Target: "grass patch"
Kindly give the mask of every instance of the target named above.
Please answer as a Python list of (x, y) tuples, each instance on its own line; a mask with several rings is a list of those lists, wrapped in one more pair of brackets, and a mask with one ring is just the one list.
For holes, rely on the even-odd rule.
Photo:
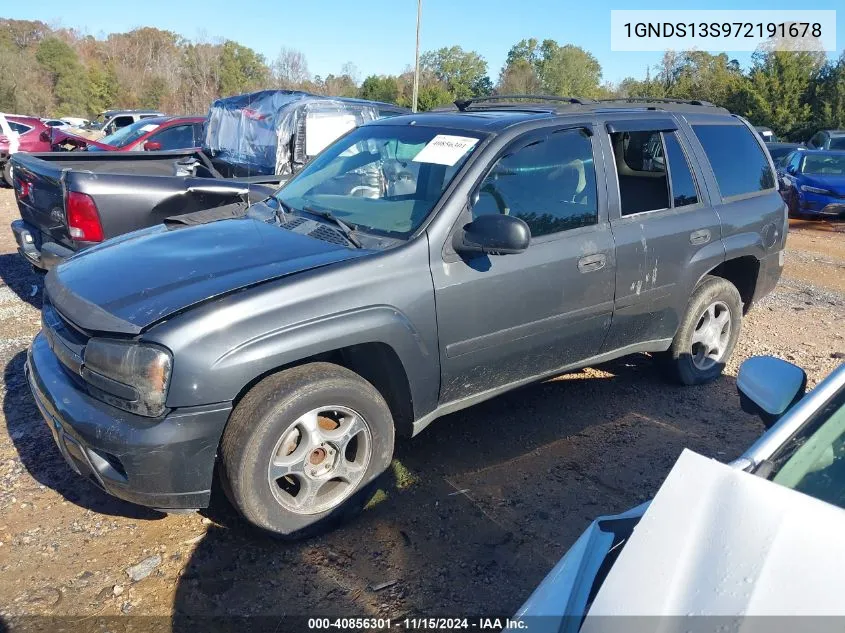
[(379, 504), (388, 499), (387, 493), (383, 489), (378, 489), (371, 498), (365, 506), (363, 510), (369, 510)]
[(406, 489), (418, 483), (418, 478), (405, 466), (398, 460), (394, 459), (391, 465), (392, 468), (397, 489), (402, 490)]

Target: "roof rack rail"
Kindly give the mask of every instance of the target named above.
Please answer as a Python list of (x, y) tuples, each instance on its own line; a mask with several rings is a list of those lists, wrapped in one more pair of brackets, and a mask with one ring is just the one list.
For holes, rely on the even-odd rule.
[(518, 94), (513, 95), (494, 95), (482, 97), (477, 97), (469, 99), (460, 99), (454, 101), (455, 106), (462, 112), (467, 110), (472, 104), (489, 101), (500, 100), (523, 100), (546, 101), (562, 102), (572, 104), (580, 104), (595, 103), (594, 99), (564, 96), (546, 95)]
[(633, 97), (615, 98), (602, 99), (596, 100), (600, 103), (616, 102), (619, 103), (656, 103), (679, 104), (683, 104), (710, 107), (717, 107), (713, 103), (702, 100), (690, 99), (668, 98)]

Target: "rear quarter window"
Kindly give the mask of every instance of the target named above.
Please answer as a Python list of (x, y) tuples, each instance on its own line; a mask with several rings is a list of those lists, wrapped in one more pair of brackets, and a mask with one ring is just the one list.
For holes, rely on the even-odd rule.
[(722, 199), (740, 195), (750, 194), (774, 188), (775, 180), (765, 153), (752, 132), (743, 125), (720, 125), (692, 125), (693, 129), (708, 158), (714, 173)]
[(25, 134), (34, 128), (30, 126), (12, 121), (8, 121), (9, 126), (11, 130), (21, 135)]

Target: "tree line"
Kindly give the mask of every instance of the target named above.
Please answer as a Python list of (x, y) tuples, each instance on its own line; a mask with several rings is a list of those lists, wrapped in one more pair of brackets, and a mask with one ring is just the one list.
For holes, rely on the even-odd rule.
[[(337, 74), (313, 75), (302, 52), (282, 47), (274, 61), (232, 40), (192, 41), (170, 32), (148, 26), (98, 39), (71, 29), (53, 29), (42, 22), (0, 19), (0, 111), (57, 116), (90, 116), (109, 108), (154, 108), (173, 113), (204, 114), (215, 98), (266, 88), (296, 89), (324, 95), (357, 97), (411, 106), (413, 71), (410, 67), (398, 75), (371, 75), (361, 80), (353, 63), (345, 63)], [(487, 61), (479, 54), (456, 45), (422, 53), (418, 105), (424, 111), (462, 99), (499, 94), (539, 94), (601, 98), (675, 98), (707, 100), (748, 118), (755, 124), (768, 126), (783, 137), (803, 141), (817, 129), (845, 127), (845, 52), (832, 62), (821, 52), (757, 50), (747, 71), (726, 54), (667, 51), (658, 65), (647, 69), (644, 78), (629, 77), (615, 84), (603, 80), (601, 64), (590, 52), (570, 44), (561, 45), (553, 40), (524, 39), (512, 46), (495, 81), (490, 76)]]

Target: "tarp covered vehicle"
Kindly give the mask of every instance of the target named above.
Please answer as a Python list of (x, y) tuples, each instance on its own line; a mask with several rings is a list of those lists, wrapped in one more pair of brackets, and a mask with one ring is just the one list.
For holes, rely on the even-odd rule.
[(266, 90), (258, 92), (219, 99), (213, 103), (209, 111), (204, 148), (218, 171), (227, 177), (244, 177), (260, 175), (292, 175), (329, 144), (343, 134), (367, 121), (407, 113), (406, 109), (390, 104), (349, 98), (325, 97), (300, 91)]

